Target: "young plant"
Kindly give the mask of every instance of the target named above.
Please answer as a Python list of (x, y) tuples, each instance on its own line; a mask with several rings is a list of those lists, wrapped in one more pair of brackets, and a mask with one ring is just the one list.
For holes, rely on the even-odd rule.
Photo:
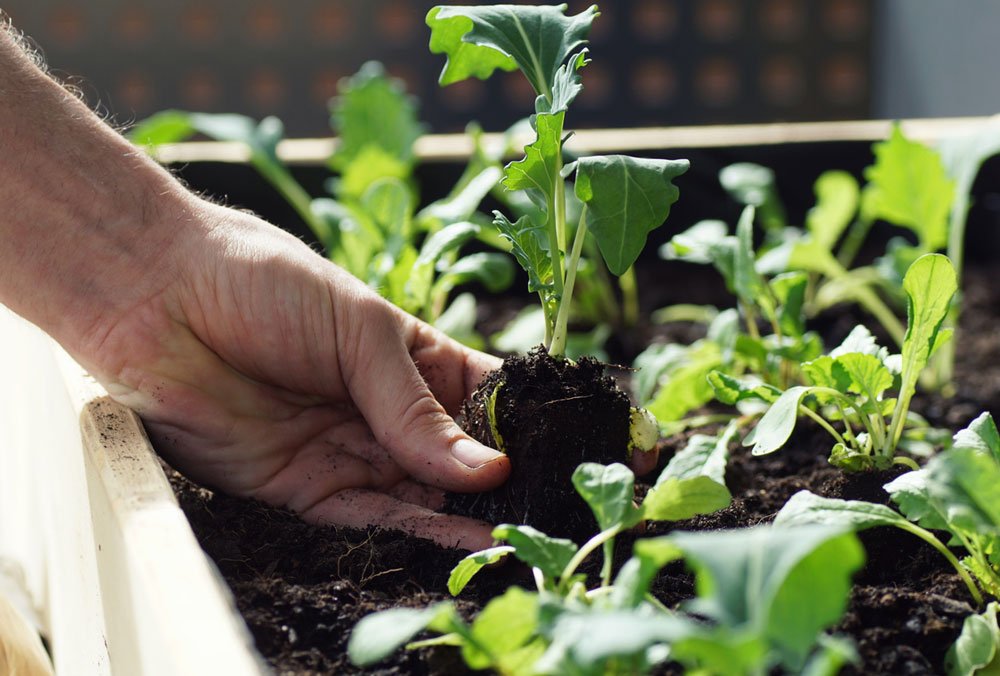
[[(426, 629), (439, 635), (408, 646), (450, 645), (458, 647), (469, 668), (489, 668), (503, 674), (566, 673), (645, 673), (658, 664), (671, 660), (706, 674), (759, 674), (779, 667), (794, 672), (807, 666), (833, 673), (854, 654), (850, 647), (821, 633), (843, 613), (851, 576), (864, 559), (856, 538), (842, 528), (816, 527), (785, 529), (766, 527), (729, 532), (685, 533), (636, 541), (632, 555), (612, 580), (610, 554), (615, 536), (643, 520), (676, 520), (719, 509), (729, 503), (729, 494), (720, 478), (727, 446), (736, 429), (730, 428), (717, 437), (699, 437), (675, 457), (638, 508), (633, 502), (633, 475), (622, 465), (581, 464), (572, 481), (595, 515), (600, 531), (581, 547), (523, 526), (499, 526), (493, 533), (503, 544), (468, 556), (453, 569), (448, 589), (456, 595), (485, 567), (511, 555), (531, 567), (537, 588), (531, 592), (514, 587), (490, 601), (470, 624), (462, 620), (449, 602), (424, 610), (396, 609), (367, 617), (356, 626), (349, 643), (349, 656), (359, 665), (373, 664)], [(650, 595), (653, 581), (664, 565), (683, 557), (696, 569), (698, 598), (689, 604), (689, 612), (670, 612)], [(599, 585), (589, 588), (579, 566), (600, 549), (605, 553)]]
[[(535, 140), (525, 147), (525, 157), (505, 166), (503, 184), (508, 191), (523, 191), (539, 209), (539, 217), (523, 216), (513, 221), (497, 211), (495, 224), (511, 245), (515, 257), (529, 275), (529, 290), (538, 293), (545, 321), (544, 344), (553, 357), (564, 354), (574, 288), (587, 234), (591, 234), (610, 273), (625, 275), (643, 248), (649, 231), (662, 224), (680, 193), (671, 181), (689, 168), (686, 160), (652, 160), (619, 155), (583, 157), (564, 165), (564, 143), (568, 137), (565, 125), (567, 110), (582, 88), (579, 72), (587, 63), (586, 37), (598, 13), (595, 5), (575, 16), (565, 15), (565, 7), (499, 6), (438, 6), (430, 10), (426, 20), (432, 31), (430, 50), (448, 56), (439, 83), (446, 85), (472, 77), (487, 79), (497, 70), (521, 70), (537, 94), (532, 122)], [(573, 192), (583, 206), (577, 224), (568, 222), (567, 178), (574, 177)]]
[[(859, 501), (834, 500), (813, 495), (804, 491), (793, 496), (776, 517), (775, 523), (784, 525), (821, 524), (848, 525), (857, 530), (880, 526), (892, 526), (914, 534), (933, 546), (951, 563), (965, 583), (976, 603), (981, 605), (983, 598), (973, 579), (977, 580), (982, 589), (994, 597), (1000, 596), (1000, 456), (1000, 435), (990, 413), (983, 413), (966, 428), (955, 435), (953, 447), (932, 457), (922, 469), (905, 473), (884, 487), (901, 511), (902, 515), (883, 505)], [(930, 530), (947, 532), (952, 537), (945, 547)], [(963, 547), (968, 555), (959, 561), (948, 547)]]
[(996, 617), (1000, 606), (997, 602), (990, 602), (982, 614), (971, 614), (964, 620), (961, 633), (946, 655), (945, 668), (948, 676), (972, 676), (976, 674), (992, 674), (1000, 671), (1000, 626)]
[(217, 140), (239, 142), (248, 147), (250, 164), (286, 199), (324, 247), (330, 259), (370, 285), (396, 305), (481, 348), (483, 344), (470, 323), (475, 316), (473, 299), (466, 294), (454, 300), (459, 304), (449, 309), (448, 301), (455, 287), (476, 280), (495, 293), (513, 281), (513, 267), (507, 254), (489, 251), (460, 256), (460, 249), (476, 237), (490, 245), (504, 247), (488, 219), (475, 211), (499, 178), (499, 169), (473, 161), (449, 195), (419, 210), (413, 174), (416, 161), (412, 146), (422, 132), (413, 103), (398, 82), (386, 76), (380, 64), (370, 63), (341, 85), (340, 95), (333, 100), (331, 120), (339, 142), (328, 164), (337, 174), (326, 183), (330, 197), (311, 198), (278, 156), (277, 147), (283, 136), (283, 125), (273, 116), (258, 123), (245, 116), (164, 111), (139, 124), (131, 133), (134, 141), (152, 148), (200, 133)]
[[(958, 285), (954, 270), (946, 256), (928, 253), (912, 264), (902, 284), (908, 300), (908, 324), (901, 355), (892, 355), (879, 346), (864, 327), (857, 327), (840, 347), (830, 353), (802, 365), (803, 373), (809, 384), (791, 387), (780, 394), (744, 441), (754, 455), (768, 454), (781, 448), (788, 440), (800, 416), (811, 418), (829, 432), (835, 441), (830, 458), (831, 463), (849, 470), (882, 469), (895, 462), (917, 467), (913, 460), (896, 454), (909, 414), (909, 406), (921, 372), (934, 352), (951, 337), (951, 330), (941, 328)], [(723, 396), (735, 401), (744, 396), (760, 396), (756, 391), (743, 392), (739, 384), (719, 376), (712, 383)], [(809, 406), (811, 399), (819, 410)], [(841, 432), (834, 427), (841, 422)]]

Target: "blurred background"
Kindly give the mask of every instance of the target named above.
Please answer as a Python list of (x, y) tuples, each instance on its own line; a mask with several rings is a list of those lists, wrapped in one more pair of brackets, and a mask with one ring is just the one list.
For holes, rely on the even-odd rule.
[[(618, 0), (603, 2), (592, 36), (593, 63), (584, 71), (585, 90), (573, 112), (575, 127), (648, 126), (990, 114), (1000, 109), (1000, 92), (991, 62), (1000, 15), (1000, 4), (982, 0)], [(40, 48), (56, 73), (76, 84), (90, 101), (124, 124), (165, 108), (280, 116), (290, 137), (329, 135), (326, 107), (341, 78), (354, 73), (365, 60), (378, 59), (420, 99), (420, 114), (434, 132), (458, 131), (475, 118), (488, 130), (504, 129), (530, 109), (533, 96), (519, 74), (504, 76), (499, 84), (471, 81), (440, 89), (435, 82), (444, 58), (429, 53), (424, 15), (436, 2), (393, 0), (146, 0), (4, 0), (3, 9)], [(569, 4), (575, 13), (591, 3), (573, 1)]]

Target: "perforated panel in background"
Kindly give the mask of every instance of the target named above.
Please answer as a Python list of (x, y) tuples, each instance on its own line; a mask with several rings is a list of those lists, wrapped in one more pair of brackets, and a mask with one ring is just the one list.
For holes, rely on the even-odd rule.
[[(351, 74), (367, 59), (379, 59), (421, 99), (421, 115), (435, 131), (459, 130), (476, 118), (488, 129), (503, 129), (530, 110), (533, 96), (519, 74), (505, 74), (488, 83), (474, 81), (439, 89), (435, 83), (444, 59), (428, 53), (425, 11), (438, 2), (393, 0), (164, 0), (144, 2), (133, 0), (6, 0), (3, 7), (19, 28), (35, 39), (56, 71), (76, 78), (91, 101), (99, 100), (120, 122), (141, 118), (165, 107), (246, 113), (252, 116), (279, 115), (294, 137), (328, 134), (326, 104), (341, 77)], [(871, 10), (866, 0), (627, 0), (603, 3), (592, 36), (593, 63), (584, 70), (585, 91), (571, 113), (575, 128), (864, 118), (869, 115)], [(573, 1), (570, 9), (578, 12), (591, 3)]]

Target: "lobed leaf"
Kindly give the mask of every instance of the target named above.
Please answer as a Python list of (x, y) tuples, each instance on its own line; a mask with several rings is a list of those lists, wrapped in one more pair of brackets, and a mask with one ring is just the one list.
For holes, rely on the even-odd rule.
[(634, 263), (645, 244), (648, 233), (663, 223), (669, 215), (671, 205), (678, 200), (679, 191), (672, 181), (690, 168), (688, 160), (657, 160), (613, 155), (580, 158), (576, 163), (575, 195), (587, 206), (587, 223), (611, 272), (620, 276)]
[(528, 275), (528, 291), (547, 293), (553, 288), (552, 274), (552, 264), (549, 254), (547, 237), (544, 227), (534, 225), (528, 216), (523, 216), (512, 224), (504, 215), (496, 211), (494, 224), (500, 232), (502, 237), (510, 242), (512, 247), (511, 252)]
[(554, 197), (555, 186), (564, 179), (560, 176), (563, 127), (565, 112), (554, 114), (540, 114), (535, 116), (536, 140), (524, 148), (525, 157), (506, 166), (502, 183), (507, 190), (525, 190), (539, 208), (546, 208)]
[(770, 403), (775, 402), (781, 395), (781, 390), (771, 385), (760, 382), (756, 380), (739, 379), (720, 371), (712, 371), (708, 376), (708, 381), (714, 392), (715, 398), (722, 403), (728, 405), (733, 405), (746, 400), (758, 400)]
[(551, 101), (553, 88), (559, 69), (584, 45), (592, 23), (598, 13), (595, 5), (574, 16), (565, 16), (566, 5), (548, 6), (493, 5), (489, 6), (438, 6), (430, 9), (426, 21), (431, 30), (430, 51), (447, 55), (447, 61), (439, 79), (440, 84), (445, 85), (473, 77), (486, 79), (498, 68), (509, 71), (519, 67), (537, 92)]
[(860, 189), (855, 178), (845, 171), (827, 171), (820, 176), (814, 185), (817, 203), (806, 215), (806, 227), (813, 241), (823, 249), (832, 250), (843, 232), (850, 223), (858, 209), (860, 200)]

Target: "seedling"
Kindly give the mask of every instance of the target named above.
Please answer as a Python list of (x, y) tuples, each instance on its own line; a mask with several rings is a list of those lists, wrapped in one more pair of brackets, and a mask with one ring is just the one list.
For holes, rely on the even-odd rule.
[[(544, 344), (552, 356), (564, 355), (572, 296), (587, 234), (591, 233), (611, 274), (626, 274), (643, 248), (649, 232), (663, 223), (680, 192), (671, 181), (689, 168), (687, 160), (651, 160), (620, 155), (583, 157), (564, 165), (564, 144), (569, 137), (565, 125), (567, 110), (582, 88), (579, 71), (588, 63), (586, 37), (598, 13), (595, 5), (575, 16), (565, 15), (566, 6), (548, 7), (497, 5), (493, 6), (436, 6), (426, 17), (432, 31), (431, 50), (448, 56), (439, 83), (446, 85), (472, 77), (487, 79), (497, 70), (521, 70), (537, 94), (532, 126), (536, 139), (525, 147), (525, 157), (506, 166), (502, 183), (508, 191), (523, 191), (540, 210), (540, 217), (522, 216), (513, 222), (498, 211), (494, 223), (511, 245), (515, 257), (528, 274), (530, 291), (538, 293), (545, 320)], [(567, 222), (566, 178), (575, 178), (574, 191), (583, 206), (576, 226)]]
[(512, 281), (514, 268), (507, 254), (489, 250), (461, 256), (459, 251), (473, 239), (504, 248), (488, 218), (475, 210), (499, 179), (500, 170), (474, 159), (449, 195), (419, 210), (413, 174), (416, 161), (412, 146), (423, 130), (411, 100), (398, 82), (388, 77), (378, 63), (370, 63), (341, 85), (340, 95), (333, 101), (331, 120), (339, 140), (328, 165), (338, 173), (327, 182), (328, 197), (312, 198), (278, 157), (277, 147), (283, 136), (283, 124), (273, 116), (260, 122), (241, 115), (216, 115), (166, 110), (139, 124), (130, 134), (136, 142), (152, 148), (200, 133), (217, 140), (240, 142), (249, 149), (251, 165), (286, 199), (323, 246), (331, 260), (369, 284), (397, 306), (434, 324), (476, 347), (484, 347), (470, 322), (475, 318), (474, 298), (465, 294), (453, 300), (458, 304), (448, 313), (452, 290), (463, 284), (477, 281), (494, 293), (507, 287)]
[[(791, 529), (764, 527), (729, 532), (685, 533), (636, 541), (632, 555), (611, 583), (611, 544), (617, 535), (644, 519), (676, 520), (722, 508), (730, 499), (721, 478), (721, 466), (734, 427), (715, 438), (697, 438), (672, 461), (638, 508), (633, 501), (633, 475), (624, 465), (581, 464), (572, 480), (579, 494), (588, 502), (601, 531), (581, 547), (567, 540), (553, 539), (529, 527), (503, 525), (493, 535), (504, 544), (467, 556), (452, 572), (448, 589), (456, 595), (487, 566), (512, 555), (532, 568), (536, 589), (530, 592), (514, 587), (488, 603), (471, 624), (464, 622), (449, 602), (424, 610), (395, 609), (367, 617), (353, 630), (348, 653), (359, 666), (373, 664), (426, 629), (439, 635), (408, 646), (456, 645), (470, 669), (490, 668), (502, 674), (565, 673), (640, 673), (669, 660), (708, 674), (755, 674), (779, 667), (797, 671), (805, 667), (837, 666), (854, 658), (851, 646), (820, 633), (838, 620), (844, 610), (851, 574), (865, 558), (855, 537), (844, 529), (819, 526)], [(684, 557), (696, 570), (698, 597), (682, 612), (670, 612), (649, 596), (653, 581), (664, 565)], [(605, 556), (599, 585), (588, 589), (586, 577), (578, 572), (581, 564), (600, 548)], [(800, 601), (809, 590), (809, 607)]]
[[(951, 337), (951, 330), (941, 328), (958, 285), (954, 270), (946, 256), (929, 254), (918, 259), (907, 272), (903, 285), (908, 301), (908, 324), (901, 355), (890, 355), (887, 349), (879, 347), (865, 327), (857, 327), (842, 345), (830, 353), (803, 365), (803, 373), (809, 384), (792, 387), (780, 393), (743, 443), (752, 447), (753, 454), (762, 455), (776, 451), (787, 442), (800, 416), (810, 417), (831, 434), (835, 441), (829, 462), (850, 470), (885, 468), (895, 462), (917, 467), (913, 460), (896, 454), (909, 413), (909, 406), (921, 372), (934, 352)], [(734, 402), (743, 397), (770, 398), (771, 393), (747, 388), (719, 373), (712, 382), (721, 396)], [(820, 408), (818, 412), (807, 404), (810, 399)], [(843, 425), (840, 432), (834, 427), (837, 421)], [(896, 397), (887, 396), (895, 390)]]

